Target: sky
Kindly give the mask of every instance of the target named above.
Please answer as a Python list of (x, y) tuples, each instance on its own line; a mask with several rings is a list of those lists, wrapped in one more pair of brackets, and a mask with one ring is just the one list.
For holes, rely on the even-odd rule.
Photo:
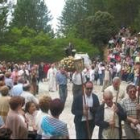
[(60, 15), (61, 17), (61, 13), (63, 9), (65, 2), (65, 0), (45, 0), (46, 3), (49, 11), (50, 11), (50, 15), (51, 14), (53, 18), (51, 23), (52, 27), (54, 30), (55, 32), (57, 30), (57, 26), (58, 22), (57, 17), (58, 19)]
[[(57, 29), (57, 26), (58, 22), (57, 17), (58, 19), (60, 15), (61, 17), (61, 13), (63, 9), (65, 2), (65, 0), (45, 0), (47, 6), (49, 11), (50, 11), (50, 15), (51, 14), (53, 18), (51, 22), (52, 28), (54, 29), (54, 33)], [(16, 3), (17, 0), (8, 0), (8, 2), (11, 1), (15, 3)]]

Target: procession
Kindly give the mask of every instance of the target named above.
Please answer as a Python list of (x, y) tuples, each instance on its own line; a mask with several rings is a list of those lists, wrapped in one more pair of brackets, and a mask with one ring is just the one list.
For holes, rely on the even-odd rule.
[(140, 139), (140, 0), (61, 0), (1, 0), (0, 3), (0, 139)]
[[(128, 33), (128, 29), (122, 28), (114, 39), (111, 38), (108, 43), (107, 56), (106, 61), (94, 60), (88, 63), (81, 57), (74, 57), (72, 49), (66, 55), (66, 57), (59, 62), (50, 64), (42, 62), (33, 65), (31, 61), (19, 63), (1, 61), (0, 66), (0, 138), (25, 139), (96, 139), (120, 139), (124, 138), (131, 139), (140, 139), (140, 106), (139, 102), (140, 88), (140, 46), (137, 36), (133, 37)], [(62, 113), (64, 117), (61, 117)]]

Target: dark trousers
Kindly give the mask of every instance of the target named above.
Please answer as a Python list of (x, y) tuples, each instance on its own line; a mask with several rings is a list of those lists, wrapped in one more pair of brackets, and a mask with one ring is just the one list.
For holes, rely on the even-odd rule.
[[(77, 122), (75, 123), (76, 135), (76, 139), (89, 139), (88, 136), (87, 128), (86, 123), (86, 121), (82, 121), (84, 122)], [(89, 120), (89, 127), (90, 133), (90, 137), (91, 139), (92, 135), (95, 125), (92, 119), (90, 122)]]
[(28, 131), (28, 139), (36, 139), (37, 133), (34, 131)]
[(73, 92), (73, 97), (74, 99), (77, 95), (82, 94), (82, 85), (77, 85), (73, 84), (73, 90), (72, 88)]
[(36, 139), (42, 139), (42, 135), (37, 134)]
[(104, 75), (103, 74), (99, 74), (100, 85), (103, 85), (103, 81)]

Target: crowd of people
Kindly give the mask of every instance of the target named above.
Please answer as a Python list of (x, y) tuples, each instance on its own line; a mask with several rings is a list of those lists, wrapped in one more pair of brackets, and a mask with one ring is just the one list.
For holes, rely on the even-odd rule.
[[(122, 124), (125, 131), (126, 138), (131, 139), (140, 139), (140, 106), (139, 102), (140, 88), (140, 47), (138, 36), (131, 36), (130, 30), (123, 27), (117, 35), (109, 40), (108, 47), (108, 56), (107, 61), (101, 61), (97, 60), (93, 61), (91, 65), (86, 66), (82, 72), (75, 70), (75, 72), (68, 72), (61, 66), (57, 66), (54, 64), (47, 64), (42, 62), (39, 64), (33, 64), (30, 62), (19, 63), (19, 64), (11, 62), (0, 62), (0, 138), (23, 139), (68, 139), (70, 138), (67, 126), (68, 122), (64, 122), (59, 118), (64, 109), (68, 94), (68, 79), (72, 85), (73, 100), (72, 103), (71, 111), (74, 116), (74, 120), (76, 135), (76, 139), (91, 139), (95, 126), (99, 126), (99, 139), (122, 139)], [(58, 90), (59, 98), (53, 99), (47, 95), (37, 98), (36, 95), (39, 94), (39, 82), (46, 82), (48, 85), (48, 92), (54, 92)], [(93, 86), (99, 84), (102, 88), (102, 101), (93, 91)], [(121, 82), (124, 81), (128, 84), (126, 89), (121, 88)]]

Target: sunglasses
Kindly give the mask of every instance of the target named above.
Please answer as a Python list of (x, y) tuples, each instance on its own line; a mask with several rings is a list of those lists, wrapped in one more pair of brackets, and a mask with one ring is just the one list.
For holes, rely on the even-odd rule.
[(92, 90), (94, 88), (86, 88), (86, 90)]

